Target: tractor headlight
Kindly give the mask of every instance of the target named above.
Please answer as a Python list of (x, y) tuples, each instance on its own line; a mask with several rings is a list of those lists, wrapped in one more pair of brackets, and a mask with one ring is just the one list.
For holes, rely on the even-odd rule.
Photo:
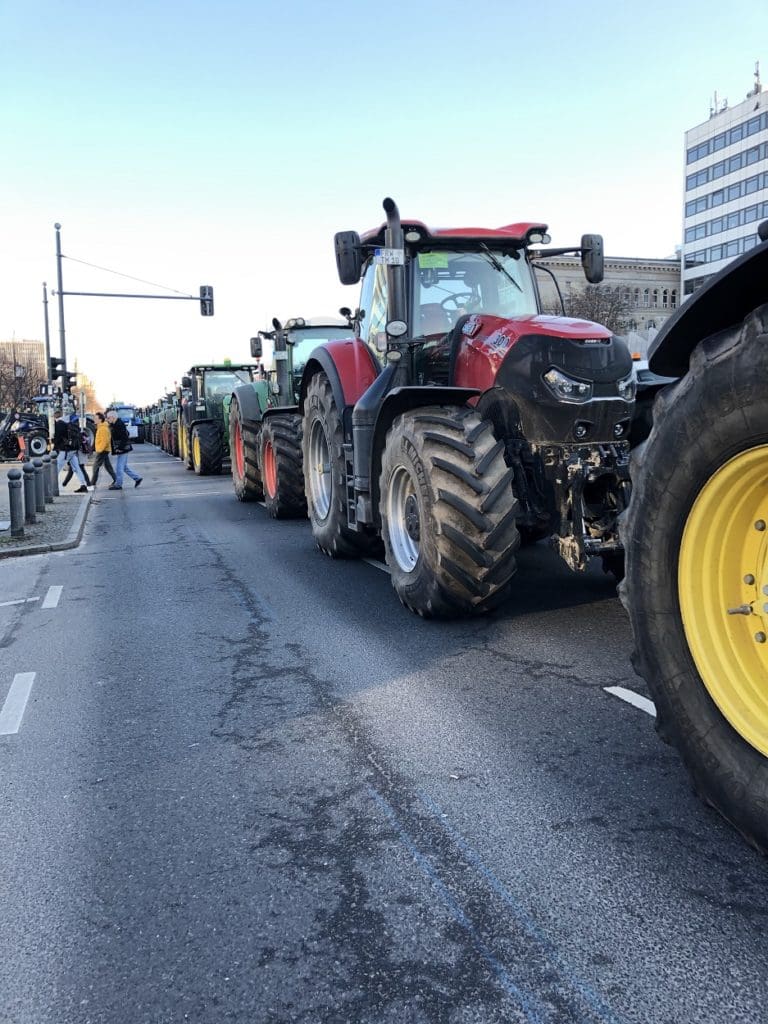
[(543, 375), (543, 379), (548, 389), (558, 400), (571, 403), (585, 403), (591, 399), (593, 391), (591, 383), (573, 378), (553, 367)]
[(634, 367), (632, 371), (626, 378), (618, 381), (617, 385), (617, 389), (620, 397), (627, 401), (634, 401), (637, 393), (637, 377)]

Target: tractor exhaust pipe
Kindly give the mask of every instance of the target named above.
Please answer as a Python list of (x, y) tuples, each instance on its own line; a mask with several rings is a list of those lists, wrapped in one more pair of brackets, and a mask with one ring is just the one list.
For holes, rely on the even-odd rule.
[[(404, 262), (400, 264), (388, 264), (388, 321), (400, 320), (407, 323), (406, 295), (405, 282), (405, 266)], [(386, 215), (385, 246), (390, 249), (399, 250), (404, 253), (404, 237), (401, 225), (399, 210), (395, 202), (390, 198), (384, 198), (383, 205)]]

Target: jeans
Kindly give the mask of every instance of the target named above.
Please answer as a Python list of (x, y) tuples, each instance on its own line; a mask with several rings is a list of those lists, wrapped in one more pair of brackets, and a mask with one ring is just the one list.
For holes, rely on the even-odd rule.
[(116, 476), (107, 451), (101, 451), (95, 453), (94, 461), (92, 469), (92, 482), (95, 487), (97, 482), (100, 470), (103, 467), (112, 479), (113, 482), (116, 482)]
[(57, 471), (60, 473), (65, 463), (69, 464), (78, 480), (82, 486), (86, 486), (86, 480), (79, 463), (77, 452), (73, 451), (60, 451), (57, 456)]
[(135, 481), (142, 479), (140, 475), (134, 472), (128, 465), (128, 453), (124, 453), (116, 455), (115, 470), (116, 477), (115, 482), (116, 487), (122, 487), (124, 474)]

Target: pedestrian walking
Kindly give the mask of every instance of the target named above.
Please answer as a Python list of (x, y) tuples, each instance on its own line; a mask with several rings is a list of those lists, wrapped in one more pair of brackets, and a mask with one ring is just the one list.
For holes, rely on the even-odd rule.
[[(72, 443), (78, 442), (79, 446), (77, 450), (77, 458), (87, 485), (91, 486), (92, 482), (89, 476), (87, 468), (88, 446), (88, 434), (84, 431), (80, 430), (79, 419), (76, 415), (70, 416), (70, 424), (69, 431)], [(73, 476), (73, 468), (71, 462), (68, 465), (67, 471), (62, 486), (66, 487)]]
[(78, 424), (69, 422), (69, 417), (65, 417), (59, 409), (54, 414), (54, 430), (53, 447), (57, 454), (57, 472), (61, 472), (65, 463), (69, 465), (81, 485), (74, 493), (87, 493), (88, 487), (78, 459), (78, 450), (80, 446), (80, 433)]
[(95, 414), (97, 426), (94, 444), (95, 455), (92, 470), (92, 485), (96, 487), (100, 471), (103, 466), (115, 485), (116, 481), (116, 475), (110, 460), (111, 444), (111, 430), (102, 411)]
[(134, 486), (138, 487), (142, 481), (142, 477), (135, 473), (128, 465), (128, 455), (133, 449), (129, 439), (127, 428), (122, 420), (118, 417), (116, 412), (110, 410), (107, 415), (111, 433), (111, 440), (112, 454), (116, 455), (115, 468), (116, 481), (109, 486), (109, 490), (122, 489), (124, 474), (134, 480)]

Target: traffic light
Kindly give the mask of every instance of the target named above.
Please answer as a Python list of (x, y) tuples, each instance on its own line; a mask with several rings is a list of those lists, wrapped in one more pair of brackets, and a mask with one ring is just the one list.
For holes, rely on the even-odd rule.
[(51, 381), (55, 380), (63, 375), (63, 359), (53, 357), (49, 357), (49, 378)]
[(213, 316), (214, 314), (213, 287), (204, 285), (200, 287), (200, 311), (202, 316)]
[(77, 386), (77, 374), (74, 372), (66, 372), (63, 376), (63, 387), (66, 392), (71, 392), (72, 388)]

